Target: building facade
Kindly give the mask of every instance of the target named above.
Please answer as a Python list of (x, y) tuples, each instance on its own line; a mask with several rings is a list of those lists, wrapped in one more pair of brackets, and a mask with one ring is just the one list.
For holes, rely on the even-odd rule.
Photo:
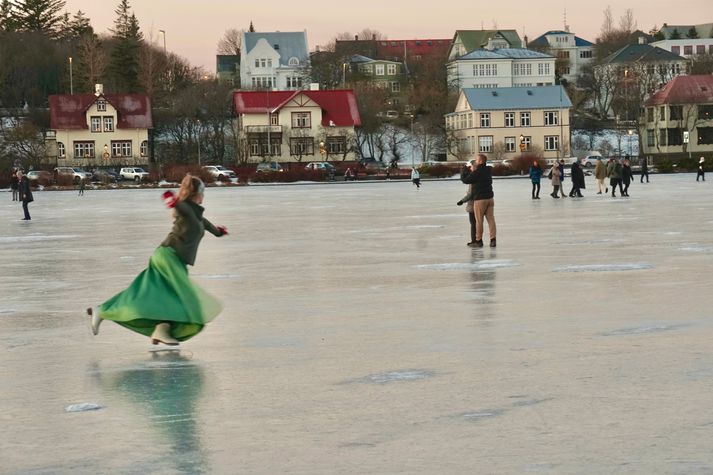
[(402, 110), (406, 105), (408, 77), (403, 63), (394, 61), (374, 59), (359, 55), (351, 56), (348, 66), (349, 70), (345, 80), (353, 89), (374, 88), (384, 91), (385, 101), (381, 111), (392, 110)]
[(90, 168), (144, 165), (149, 164), (149, 129), (153, 128), (150, 98), (144, 94), (104, 94), (99, 86), (95, 94), (49, 95), (50, 121), (50, 129), (46, 135), (47, 157), (50, 163), (62, 166), (77, 166)]
[(669, 39), (652, 42), (651, 45), (658, 47), (679, 56), (682, 56), (689, 59), (693, 56), (706, 54), (713, 55), (713, 38), (702, 38), (690, 39)]
[(473, 51), (448, 62), (447, 67), (447, 79), (450, 89), (484, 88), (549, 86), (555, 84), (555, 57), (544, 53), (520, 48), (507, 48), (490, 50), (482, 49)]
[(505, 159), (512, 158), (524, 152), (541, 152), (544, 158), (551, 159), (569, 155), (570, 133), (570, 114), (571, 102), (562, 86), (544, 86), (529, 88), (470, 88), (461, 91), (455, 111), (445, 116), (448, 141), (448, 160), (462, 161), (474, 158), (478, 154), (482, 153), (490, 159)]
[(320, 161), (352, 161), (358, 158), (356, 143), (356, 129), (361, 123), (355, 95), (351, 90), (327, 90), (321, 91), (303, 90), (301, 91), (235, 91), (233, 99), (237, 116), (236, 123), (237, 133), (249, 162), (254, 163), (269, 161), (277, 161), (282, 163)]
[(551, 54), (562, 61), (560, 76), (569, 82), (574, 84), (583, 67), (591, 63), (594, 59), (594, 44), (577, 36), (569, 31), (555, 30), (551, 30), (538, 37), (528, 44), (528, 48), (547, 52)]
[(219, 82), (235, 88), (240, 88), (240, 55), (216, 55), (216, 77)]
[(676, 77), (645, 102), (640, 120), (641, 153), (656, 162), (662, 159), (676, 160), (687, 157), (706, 156), (709, 160), (713, 160), (713, 74)]
[(242, 89), (261, 90), (299, 90), (309, 87), (309, 56), (306, 32), (243, 32), (240, 58), (240, 83)]

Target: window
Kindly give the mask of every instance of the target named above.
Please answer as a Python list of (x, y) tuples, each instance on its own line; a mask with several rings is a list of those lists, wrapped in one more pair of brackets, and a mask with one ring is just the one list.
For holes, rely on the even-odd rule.
[(132, 157), (132, 145), (131, 141), (111, 141), (111, 157)]
[(267, 59), (267, 67), (270, 68), (272, 67), (272, 59)]
[(531, 124), (531, 117), (529, 112), (521, 112), (520, 115), (520, 126), (523, 127), (529, 127)]
[(713, 119), (713, 105), (699, 105), (698, 108), (698, 119), (701, 120), (709, 120)]
[(95, 154), (95, 147), (94, 142), (84, 141), (78, 141), (74, 143), (74, 158), (94, 158)]
[(281, 136), (277, 138), (271, 137), (270, 139), (271, 151), (271, 155), (274, 156), (281, 156), (282, 152), (281, 151), (281, 143), (282, 141)]
[(479, 152), (482, 153), (487, 153), (492, 151), (493, 140), (493, 136), (480, 136), (478, 137), (479, 143)]
[(140, 145), (140, 153), (141, 157), (145, 157), (148, 156), (148, 141), (142, 141)]
[(97, 132), (101, 132), (101, 124), (102, 120), (101, 117), (93, 116), (91, 118), (91, 132), (95, 133)]
[(682, 129), (674, 128), (667, 129), (668, 143), (669, 146), (681, 146), (683, 143), (683, 133)]
[(671, 52), (677, 55), (680, 55), (680, 46), (672, 46), (671, 48)]
[(509, 152), (515, 152), (516, 148), (516, 138), (514, 137), (505, 137), (505, 143), (506, 151)]
[(538, 75), (549, 75), (550, 73), (550, 64), (548, 63), (538, 63)]
[(521, 143), (522, 144), (524, 145), (524, 150), (526, 151), (530, 151), (531, 149), (531, 137), (529, 136), (522, 136)]
[(485, 128), (490, 127), (490, 113), (481, 113), (480, 116), (480, 127), (484, 127)]
[(395, 81), (393, 82), (391, 82), (391, 92), (395, 93), (399, 93), (400, 91), (400, 83)]
[(298, 89), (302, 87), (302, 78), (298, 77), (287, 77), (286, 80), (288, 89)]
[(326, 146), (328, 154), (344, 154), (346, 151), (346, 136), (334, 136), (332, 137), (327, 137)]
[(666, 110), (665, 106), (661, 106), (660, 109), (660, 120), (666, 121)]
[(507, 112), (504, 114), (505, 122), (505, 127), (514, 127), (515, 125), (515, 113), (513, 112)]
[(277, 113), (270, 113), (270, 125), (279, 125), (279, 114)]
[(684, 55), (692, 55), (693, 53), (693, 49), (692, 45), (684, 45)]
[(467, 128), (469, 129), (473, 128), (473, 119), (474, 113), (469, 113), (467, 116)]
[(660, 129), (659, 132), (659, 145), (662, 146), (666, 146), (667, 144), (667, 133), (666, 129)]
[(558, 120), (558, 112), (556, 111), (545, 111), (544, 114), (544, 118), (545, 126), (549, 126), (558, 125), (559, 121)]
[(103, 124), (104, 132), (113, 132), (114, 130), (114, 118), (110, 116), (107, 116), (103, 117)]
[(698, 145), (708, 145), (713, 144), (713, 127), (697, 127)]
[(311, 112), (292, 112), (292, 128), (311, 128)]
[(257, 57), (255, 60), (255, 67), (258, 68), (260, 67), (260, 61)]
[(545, 141), (545, 151), (551, 151), (558, 150), (559, 148), (559, 136), (546, 136), (544, 137)]
[(61, 158), (66, 158), (66, 152), (64, 143), (60, 142), (57, 142), (58, 152), (58, 157)]
[(653, 107), (649, 107), (648, 109), (647, 107), (647, 122), (652, 123), (650, 122), (654, 122), (654, 109)]
[(376, 64), (375, 67), (375, 74), (383, 77), (385, 70), (384, 64)]
[(705, 54), (705, 45), (697, 45), (696, 48), (696, 54), (700, 55)]
[(394, 64), (388, 64), (387, 67), (387, 74), (390, 75), (396, 75), (396, 65)]
[(96, 104), (97, 110), (98, 111), (106, 111), (106, 101), (103, 99), (99, 99)]
[(300, 63), (299, 59), (296, 57), (291, 57), (288, 62), (289, 66), (298, 66)]
[(589, 59), (593, 57), (592, 52), (591, 50), (582, 50), (584, 51), (580, 51), (580, 59)]
[(252, 77), (252, 85), (254, 89), (272, 89), (274, 81), (272, 77)]
[(314, 139), (311, 137), (300, 137), (296, 138), (290, 138), (290, 154), (294, 156), (313, 155), (314, 153)]
[(647, 129), (647, 147), (655, 147), (655, 131), (652, 129)]
[(260, 156), (260, 144), (258, 139), (253, 138), (252, 140), (251, 138), (249, 142), (250, 146), (250, 155), (253, 156)]
[(497, 64), (474, 64), (473, 67), (473, 75), (477, 77), (497, 76)]
[(513, 75), (520, 76), (527, 76), (532, 75), (532, 66), (530, 63), (522, 64), (518, 63), (514, 63), (513, 66)]
[(708, 50), (708, 54), (713, 55), (713, 45), (709, 45)]
[(673, 105), (669, 107), (669, 120), (681, 120), (682, 118), (682, 106), (673, 106)]
[(571, 74), (571, 68), (567, 66), (562, 68), (561, 73), (563, 75), (567, 75)]

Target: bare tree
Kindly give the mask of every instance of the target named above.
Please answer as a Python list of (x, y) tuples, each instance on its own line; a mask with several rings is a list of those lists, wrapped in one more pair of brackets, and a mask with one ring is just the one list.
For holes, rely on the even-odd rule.
[(78, 51), (78, 61), (79, 65), (78, 72), (78, 78), (82, 88), (86, 91), (91, 91), (94, 84), (99, 83), (104, 74), (107, 67), (107, 54), (100, 39), (94, 33), (88, 32), (80, 37), (77, 45)]
[(244, 31), (232, 28), (225, 31), (224, 35), (219, 41), (217, 45), (217, 54), (222, 55), (240, 55), (242, 40), (242, 35)]

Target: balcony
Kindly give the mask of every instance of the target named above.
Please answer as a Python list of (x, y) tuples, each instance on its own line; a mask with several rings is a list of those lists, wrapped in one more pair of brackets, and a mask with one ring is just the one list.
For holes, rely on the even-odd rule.
[(245, 127), (245, 132), (249, 134), (254, 133), (264, 133), (279, 134), (283, 132), (283, 126), (277, 125), (249, 125)]

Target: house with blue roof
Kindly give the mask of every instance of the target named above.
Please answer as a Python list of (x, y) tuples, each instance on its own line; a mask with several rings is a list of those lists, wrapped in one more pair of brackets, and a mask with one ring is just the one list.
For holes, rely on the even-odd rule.
[(241, 48), (240, 75), (242, 89), (263, 90), (298, 90), (307, 88), (309, 84), (309, 53), (306, 32), (243, 32)]
[(595, 45), (591, 42), (579, 37), (572, 33), (567, 30), (551, 30), (541, 35), (528, 43), (528, 48), (546, 52), (554, 56), (560, 60), (558, 64), (558, 76), (563, 78), (569, 82), (574, 83), (581, 72), (584, 66), (591, 63), (594, 59), (594, 55)]
[(546, 53), (520, 48), (496, 48), (494, 49), (477, 49), (451, 60), (447, 64), (447, 80), (450, 88), (455, 89), (478, 88), (519, 87), (532, 87), (554, 85), (555, 81), (555, 57)]
[(445, 116), (448, 144), (448, 160), (462, 161), (474, 158), (479, 154), (483, 154), (490, 159), (511, 159), (525, 152), (540, 154), (546, 159), (568, 157), (570, 148), (570, 111), (572, 104), (563, 86), (559, 85), (531, 87), (468, 88), (462, 89), (454, 112)]

